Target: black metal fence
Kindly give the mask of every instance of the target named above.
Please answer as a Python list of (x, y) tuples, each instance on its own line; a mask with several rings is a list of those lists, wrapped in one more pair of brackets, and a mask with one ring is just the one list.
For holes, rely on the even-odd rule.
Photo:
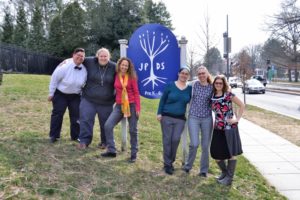
[(56, 67), (63, 59), (59, 58), (46, 54), (35, 52), (30, 51), (22, 48), (11, 45), (0, 43), (0, 71), (15, 72), (35, 74), (52, 74), (52, 73)]

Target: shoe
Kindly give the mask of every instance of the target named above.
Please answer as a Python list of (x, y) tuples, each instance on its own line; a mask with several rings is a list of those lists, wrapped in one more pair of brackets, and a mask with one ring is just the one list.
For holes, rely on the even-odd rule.
[(235, 171), (237, 160), (228, 160), (227, 170), (227, 174), (226, 174), (225, 178), (224, 178), (220, 180), (218, 180), (218, 184), (219, 183), (223, 185), (230, 186), (232, 183), (235, 172)]
[(137, 156), (135, 155), (131, 155), (131, 156), (128, 162), (132, 163), (136, 162)]
[(102, 149), (106, 149), (106, 144), (102, 143), (99, 143), (98, 146), (98, 148)]
[(173, 165), (172, 166), (171, 164), (171, 169), (174, 173), (175, 169)]
[(199, 173), (199, 176), (205, 178), (207, 177), (207, 173)]
[(99, 154), (103, 157), (116, 157), (116, 153), (110, 152), (106, 152)]
[(77, 146), (77, 148), (81, 150), (85, 150), (88, 146), (87, 145), (83, 143), (79, 143)]
[(128, 161), (128, 162), (133, 163), (135, 163), (136, 159), (136, 156), (130, 156), (129, 160)]
[(171, 167), (169, 166), (165, 166), (164, 169), (165, 173), (169, 175), (172, 175), (173, 173), (173, 171)]
[(219, 167), (221, 171), (221, 173), (217, 178), (216, 176), (217, 181), (219, 181), (225, 178), (227, 174), (227, 165), (225, 161), (224, 160), (220, 160), (222, 161), (216, 162)]
[(58, 139), (57, 138), (51, 137), (50, 139), (50, 143), (52, 143), (52, 144), (58, 141)]
[(79, 142), (78, 138), (71, 138), (71, 141)]
[(188, 174), (190, 171), (190, 169), (184, 168), (181, 169)]

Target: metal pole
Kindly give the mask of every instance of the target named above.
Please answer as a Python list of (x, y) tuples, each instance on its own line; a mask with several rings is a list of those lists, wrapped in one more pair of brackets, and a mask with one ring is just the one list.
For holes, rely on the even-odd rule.
[(229, 39), (228, 24), (228, 16), (227, 14), (226, 20), (227, 28), (226, 33), (227, 31), (227, 36), (226, 41), (227, 39), (226, 43), (227, 43), (226, 47), (227, 57), (227, 74), (226, 72), (227, 77), (227, 81), (229, 81)]
[[(188, 41), (186, 39), (183, 35), (180, 40), (177, 42), (179, 42), (180, 50), (180, 67), (188, 66), (187, 65), (186, 54), (187, 50), (186, 46)], [(187, 123), (185, 123), (185, 127), (182, 133), (181, 137), (183, 153), (182, 161), (182, 165), (185, 165), (187, 161), (188, 157), (188, 153), (187, 136)]]
[[(127, 142), (127, 122), (126, 118), (123, 118), (121, 121), (121, 129), (122, 139), (121, 150), (124, 151), (126, 150)], [(127, 46), (128, 41), (125, 39), (121, 39), (118, 41), (120, 45), (120, 56), (122, 57), (126, 57), (127, 55), (127, 50), (126, 52)]]

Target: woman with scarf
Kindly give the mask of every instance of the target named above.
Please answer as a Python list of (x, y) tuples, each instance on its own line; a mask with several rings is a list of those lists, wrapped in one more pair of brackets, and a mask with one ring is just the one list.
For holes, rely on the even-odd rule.
[(116, 151), (113, 132), (114, 127), (123, 119), (123, 117), (127, 118), (129, 124), (129, 128), (131, 149), (131, 154), (129, 162), (135, 162), (137, 157), (138, 147), (138, 134), (137, 125), (140, 112), (140, 99), (137, 81), (137, 76), (132, 62), (129, 58), (121, 57), (117, 63), (117, 73), (116, 73), (114, 86), (116, 91), (116, 104), (113, 110), (105, 124), (105, 131), (107, 143), (107, 151), (101, 154), (102, 157), (116, 157)]

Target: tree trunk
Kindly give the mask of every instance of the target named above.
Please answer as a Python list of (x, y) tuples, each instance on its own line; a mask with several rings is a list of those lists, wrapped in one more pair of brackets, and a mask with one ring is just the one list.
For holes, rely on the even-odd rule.
[(295, 82), (298, 82), (299, 74), (297, 67), (295, 70)]
[(289, 82), (292, 82), (291, 71), (291, 69), (288, 69), (288, 76)]

